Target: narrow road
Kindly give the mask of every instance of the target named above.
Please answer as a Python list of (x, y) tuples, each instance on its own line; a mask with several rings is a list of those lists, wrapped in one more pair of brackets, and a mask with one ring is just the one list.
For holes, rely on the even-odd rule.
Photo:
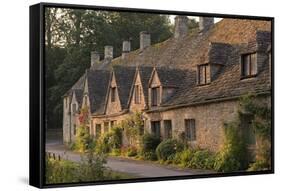
[[(173, 168), (165, 165), (156, 164), (152, 162), (148, 161), (138, 161), (136, 160), (119, 157), (108, 157), (106, 166), (115, 171), (126, 173), (139, 177), (156, 177), (175, 176), (179, 176), (196, 174), (209, 173), (207, 174), (214, 173), (213, 171), (212, 171), (184, 169), (185, 170)], [(46, 146), (46, 151), (49, 152), (57, 154), (55, 155), (59, 155), (64, 159), (79, 162), (81, 161), (81, 155), (79, 154), (66, 149), (62, 144), (58, 143), (47, 143)]]

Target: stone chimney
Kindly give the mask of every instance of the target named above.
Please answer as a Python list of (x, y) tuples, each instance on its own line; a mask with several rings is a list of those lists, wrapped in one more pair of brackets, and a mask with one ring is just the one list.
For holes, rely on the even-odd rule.
[(113, 59), (113, 47), (111, 46), (105, 46), (104, 49), (104, 59), (108, 59), (109, 60)]
[(145, 31), (141, 31), (143, 32), (140, 32), (140, 50), (143, 50), (147, 47), (151, 45), (151, 38), (149, 33)]
[(210, 27), (214, 25), (214, 18), (212, 17), (199, 17), (199, 28), (200, 32), (204, 32), (210, 29)]
[(131, 50), (131, 42), (128, 40), (124, 40), (122, 44), (122, 58), (123, 60), (126, 56)]
[(98, 52), (96, 51), (92, 51), (91, 54), (91, 67), (93, 67), (98, 64), (100, 60), (100, 56)]
[(188, 31), (188, 18), (185, 16), (176, 16), (175, 19), (174, 37), (176, 38), (180, 38), (186, 35)]

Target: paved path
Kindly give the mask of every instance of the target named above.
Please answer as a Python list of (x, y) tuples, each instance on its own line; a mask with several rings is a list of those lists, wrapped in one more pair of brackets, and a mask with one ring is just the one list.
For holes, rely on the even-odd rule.
[[(176, 169), (176, 168), (158, 164), (148, 161), (139, 161), (131, 159), (124, 158), (118, 157), (108, 157), (106, 166), (115, 171), (127, 173), (138, 177), (154, 177), (175, 176), (179, 176), (196, 174), (209, 173), (207, 174), (213, 173), (215, 172), (210, 171), (196, 170), (186, 169), (184, 170), (180, 169)], [(63, 145), (57, 143), (57, 144), (53, 142), (54, 143), (47, 143), (46, 146), (46, 151), (49, 152), (53, 153), (58, 154), (63, 158), (69, 160), (77, 162), (80, 162), (81, 158), (81, 155), (79, 154), (66, 149)]]

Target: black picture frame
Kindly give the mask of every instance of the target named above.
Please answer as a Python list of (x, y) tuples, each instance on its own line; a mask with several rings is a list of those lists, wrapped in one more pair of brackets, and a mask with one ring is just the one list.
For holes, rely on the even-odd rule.
[[(66, 187), (71, 186), (99, 185), (102, 184), (114, 184), (140, 182), (160, 181), (186, 179), (220, 177), (249, 175), (270, 174), (274, 173), (274, 17), (267, 17), (243, 15), (222, 14), (212, 13), (204, 13), (190, 12), (174, 11), (130, 8), (118, 7), (110, 7), (87, 5), (64, 4), (50, 3), (40, 3), (35, 5), (30, 6), (30, 37), (29, 35), (30, 43), (30, 118), (29, 159), (29, 184), (36, 187), (41, 188)], [(271, 66), (272, 64), (271, 77), (272, 88), (271, 93), (272, 120), (271, 143), (271, 161), (272, 167), (270, 170), (249, 172), (236, 172), (228, 173), (208, 174), (177, 176), (153, 178), (142, 178), (125, 180), (111, 181), (87, 182), (71, 183), (67, 183), (47, 185), (44, 181), (45, 171), (45, 112), (46, 104), (45, 100), (46, 96), (45, 83), (46, 83), (45, 74), (46, 69), (44, 61), (45, 56), (44, 51), (45, 49), (44, 44), (45, 40), (44, 29), (44, 10), (48, 7), (79, 9), (88, 9), (110, 11), (120, 11), (144, 13), (170, 14), (177, 15), (202, 16), (207, 16), (229, 18), (249, 19), (256, 20), (265, 20), (271, 22), (271, 47), (272, 51)]]

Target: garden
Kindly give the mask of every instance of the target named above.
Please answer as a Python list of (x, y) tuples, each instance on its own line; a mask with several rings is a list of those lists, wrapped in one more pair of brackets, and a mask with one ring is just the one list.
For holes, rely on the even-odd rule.
[[(237, 117), (232, 121), (224, 123), (224, 132), (225, 140), (222, 149), (215, 153), (204, 149), (191, 147), (185, 139), (168, 139), (162, 140), (147, 132), (143, 131), (143, 122), (141, 117), (141, 113), (136, 113), (129, 117), (121, 123), (116, 125), (107, 132), (95, 138), (90, 135), (88, 129), (85, 124), (87, 120), (86, 112), (82, 110), (81, 113), (84, 114), (81, 125), (77, 130), (75, 143), (70, 146), (72, 150), (86, 154), (87, 160), (79, 164), (67, 161), (60, 162), (51, 160), (47, 160), (47, 179), (50, 182), (58, 182), (55, 177), (59, 177), (66, 181), (83, 181), (113, 179), (119, 179), (125, 176), (112, 173), (108, 169), (104, 168), (107, 156), (123, 157), (138, 160), (152, 161), (159, 164), (170, 165), (180, 168), (201, 169), (212, 170), (218, 172), (229, 172), (250, 171), (267, 170), (271, 168), (271, 142), (270, 138), (271, 128), (271, 111), (270, 107), (260, 103), (253, 95), (248, 95), (240, 98), (240, 108), (237, 113)], [(249, 160), (249, 153), (246, 140), (240, 129), (242, 117), (246, 114), (251, 116), (251, 126), (254, 130), (256, 141), (256, 148), (254, 160)], [(124, 133), (129, 138), (125, 147), (122, 143), (122, 139)], [(63, 173), (58, 176), (55, 176), (57, 172)], [(125, 178), (130, 177), (126, 174)]]

